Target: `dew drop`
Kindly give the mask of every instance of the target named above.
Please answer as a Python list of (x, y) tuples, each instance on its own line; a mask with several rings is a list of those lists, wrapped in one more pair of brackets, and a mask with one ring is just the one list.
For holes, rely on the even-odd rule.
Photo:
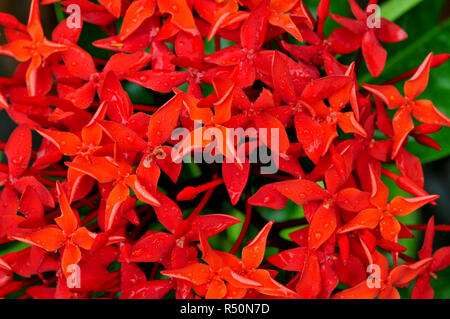
[(274, 196), (268, 195), (263, 199), (264, 204), (265, 203), (273, 202), (274, 198), (272, 197)]
[(12, 162), (12, 163), (16, 164), (20, 164), (23, 160), (23, 156), (19, 155), (18, 157), (13, 159)]

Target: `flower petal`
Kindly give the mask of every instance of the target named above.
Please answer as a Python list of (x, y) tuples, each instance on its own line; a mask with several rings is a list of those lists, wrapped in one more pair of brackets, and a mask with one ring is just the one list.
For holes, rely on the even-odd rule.
[(170, 234), (159, 232), (149, 231), (141, 237), (138, 241), (133, 244), (130, 255), (130, 260), (134, 262), (159, 262), (163, 256), (170, 252), (171, 249), (175, 243), (174, 237)]
[(325, 200), (329, 196), (328, 192), (317, 184), (311, 181), (304, 179), (306, 180), (291, 180), (280, 182), (274, 184), (275, 189), (282, 194), (293, 201), (298, 205), (302, 205), (310, 201), (321, 200)]
[(308, 238), (309, 246), (310, 249), (317, 249), (326, 241), (330, 238), (335, 231), (337, 225), (336, 216), (336, 212), (334, 207), (328, 203), (324, 203), (318, 208), (313, 217), (310, 226)]
[(66, 238), (61, 230), (56, 226), (48, 226), (31, 233), (23, 233), (19, 232), (11, 236), (13, 239), (27, 243), (44, 249), (47, 251), (54, 251), (63, 246), (66, 240)]
[(59, 217), (55, 218), (55, 221), (58, 225), (64, 232), (67, 236), (71, 234), (78, 228), (79, 224), (79, 217), (77, 213), (71, 208), (65, 192), (61, 185), (62, 184), (57, 180), (56, 186), (59, 199), (61, 214)]
[(195, 285), (201, 285), (206, 283), (212, 278), (213, 274), (210, 269), (206, 264), (196, 263), (180, 269), (168, 270), (160, 271), (163, 275), (175, 278), (182, 279), (192, 282)]
[(402, 146), (404, 142), (407, 138), (409, 133), (413, 130), (414, 126), (413, 121), (410, 114), (408, 110), (404, 108), (400, 108), (395, 114), (392, 121), (394, 132), (393, 147), (391, 157), (393, 160), (397, 155), (399, 150)]
[(263, 229), (259, 232), (253, 240), (243, 248), (242, 253), (242, 261), (246, 269), (253, 269), (258, 267), (261, 263), (263, 261), (268, 234), (272, 226), (274, 221), (271, 221), (265, 225)]
[(22, 175), (27, 168), (31, 157), (32, 146), (31, 145), (31, 132), (30, 128), (26, 125), (20, 125), (13, 131), (8, 140), (5, 147), (4, 151), (8, 159), (8, 166), (10, 175), (14, 177), (18, 177)]
[(405, 82), (404, 87), (405, 96), (411, 100), (415, 100), (426, 88), (428, 84), (429, 76), (433, 55), (432, 51), (425, 59), (419, 67), (416, 72), (409, 80)]
[(256, 50), (260, 49), (265, 40), (265, 39), (270, 11), (270, 0), (262, 0), (252, 11), (246, 21), (242, 24), (240, 32), (241, 38), (241, 43), (242, 47), (248, 50)]
[(381, 46), (376, 37), (374, 32), (371, 30), (364, 34), (362, 41), (362, 52), (368, 68), (372, 76), (376, 78), (381, 74), (384, 68), (387, 56), (386, 50)]

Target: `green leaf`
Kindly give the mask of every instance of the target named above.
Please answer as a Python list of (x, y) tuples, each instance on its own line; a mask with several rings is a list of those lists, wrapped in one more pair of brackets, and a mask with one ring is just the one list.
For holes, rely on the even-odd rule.
[(54, 3), (54, 9), (55, 13), (58, 23), (60, 23), (65, 19), (65, 15), (63, 10), (62, 7), (61, 3)]
[(277, 210), (265, 207), (261, 207), (255, 206), (254, 208), (264, 219), (268, 221), (273, 220), (276, 222), (283, 222), (296, 219), (302, 218), (304, 217), (303, 208), (292, 201), (288, 200), (286, 205), (283, 209)]
[(222, 49), (236, 44), (237, 43), (223, 38), (221, 38), (220, 43), (221, 43), (221, 47)]
[(210, 40), (212, 41), (207, 41), (206, 39), (202, 42), (204, 43), (205, 55), (207, 55), (211, 54), (215, 52), (215, 38), (214, 38)]
[(431, 278), (431, 284), (435, 292), (435, 294), (434, 298), (437, 299), (449, 299), (450, 297), (450, 267), (447, 268), (437, 273), (438, 277), (438, 279)]
[(3, 244), (0, 245), (0, 257), (7, 254), (12, 252), (16, 252), (24, 249), (31, 246), (30, 244), (25, 243), (17, 241), (15, 242), (14, 242)]
[[(354, 18), (351, 12), (350, 7), (347, 1), (348, 0), (337, 0), (335, 1), (331, 1), (330, 4), (330, 13), (336, 14), (342, 16)], [(326, 36), (330, 35), (333, 30), (342, 26), (330, 18), (327, 18), (325, 22), (324, 28), (324, 32)], [(317, 3), (315, 6), (317, 7)]]
[(202, 172), (198, 164), (193, 162), (193, 160), (190, 162), (183, 162), (182, 168), (178, 181), (180, 183), (187, 182), (193, 179), (200, 177), (202, 174)]
[(396, 0), (391, 0), (386, 2), (381, 5), (381, 15), (382, 17), (392, 21), (396, 20), (398, 18), (416, 6), (424, 0), (404, 0), (400, 1)]
[(182, 84), (177, 88), (180, 90), (186, 93), (187, 93), (188, 88), (188, 84), (187, 82)]
[(107, 60), (111, 56), (111, 51), (104, 49), (98, 48), (92, 45), (93, 42), (99, 39), (103, 39), (109, 36), (99, 27), (95, 25), (85, 22), (81, 31), (80, 40), (78, 44), (81, 48), (87, 51), (91, 56)]
[(152, 91), (132, 82), (125, 81), (123, 86), (126, 91), (128, 94), (133, 104), (137, 104), (152, 105), (155, 103), (155, 99), (153, 95), (151, 93)]
[(226, 232), (227, 236), (231, 243), (235, 243), (238, 238), (242, 228), (245, 217), (245, 215), (240, 211), (234, 208), (230, 211), (226, 213), (237, 218), (241, 220), (241, 223), (238, 223), (231, 226), (226, 229)]

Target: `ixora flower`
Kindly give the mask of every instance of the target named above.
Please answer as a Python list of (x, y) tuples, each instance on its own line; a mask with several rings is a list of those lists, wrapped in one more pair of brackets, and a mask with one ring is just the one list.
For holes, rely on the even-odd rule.
[[(0, 142), (0, 297), (41, 298), (102, 298), (257, 299), (426, 298), (434, 298), (433, 278), (450, 265), (450, 247), (432, 248), (435, 231), (450, 231), (450, 226), (435, 224), (432, 216), (426, 225), (409, 224), (404, 217), (419, 217), (418, 210), (427, 205), (439, 205), (439, 195), (427, 193), (421, 155), (414, 150), (416, 143), (439, 151), (442, 147), (430, 135), (450, 126), (450, 120), (437, 102), (418, 98), (427, 88), (432, 89), (432, 70), (446, 62), (450, 54), (422, 54), (415, 68), (382, 83), (374, 78), (387, 76), (387, 51), (408, 37), (405, 31), (383, 17), (375, 24), (369, 23), (374, 0), (364, 10), (353, 0), (343, 2), (355, 18), (336, 15), (333, 1), (320, 0), (314, 8), (302, 0), (103, 0), (32, 0), (27, 26), (8, 13), (0, 13), (6, 43), (0, 46), (0, 53), (20, 62), (12, 76), (0, 78), (0, 107), (17, 125), (6, 140)], [(62, 19), (48, 39), (44, 34), (39, 13), (40, 6), (53, 5)], [(417, 236), (411, 230), (424, 231), (423, 247), (416, 254), (415, 245), (404, 246), (403, 239)], [(76, 28), (71, 25), (72, 14), (80, 14)], [(410, 297), (399, 288), (412, 287)], [(363, 58), (369, 71), (358, 68)], [(383, 49), (380, 42), (393, 44)]]

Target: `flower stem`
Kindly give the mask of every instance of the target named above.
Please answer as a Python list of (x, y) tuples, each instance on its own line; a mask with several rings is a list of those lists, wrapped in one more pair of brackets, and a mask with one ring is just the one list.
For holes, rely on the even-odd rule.
[(221, 178), (220, 178), (196, 187), (197, 194), (198, 193), (200, 193), (220, 185), (224, 183), (224, 180)]
[[(230, 253), (234, 255), (237, 251), (241, 245), (244, 239), (251, 221), (252, 215), (252, 205), (250, 205), (246, 200), (245, 207), (245, 217), (243, 225), (237, 240), (236, 241), (233, 246), (230, 250)], [(246, 195), (247, 200), (250, 196), (249, 191)]]
[(217, 36), (213, 38), (215, 39), (215, 50), (216, 52), (220, 50), (221, 48), (221, 38)]
[(252, 174), (264, 177), (268, 177), (266, 178), (282, 181), (289, 180), (293, 178), (293, 177), (277, 174), (263, 174), (256, 169), (252, 169), (251, 172)]
[(358, 70), (361, 63), (362, 57), (363, 57), (362, 55), (362, 51), (363, 50), (359, 49), (357, 55), (355, 63), (355, 69), (354, 67), (355, 72), (355, 74)]
[(152, 113), (156, 112), (158, 109), (158, 107), (148, 105), (134, 104), (133, 105), (133, 109), (137, 111)]
[(149, 279), (149, 281), (154, 280), (154, 278), (155, 278), (160, 264), (158, 263), (154, 263)]
[(404, 261), (408, 262), (413, 263), (417, 262), (417, 260), (413, 258), (402, 253), (399, 253), (399, 257), (403, 259)]
[[(384, 168), (381, 168), (381, 173), (395, 182), (399, 188), (413, 195), (418, 196), (428, 196), (429, 194), (415, 183), (415, 182), (405, 176), (400, 176)], [(436, 205), (436, 201), (433, 201), (429, 203), (433, 204), (431, 205)]]
[(39, 170), (37, 171), (33, 171), (29, 173), (32, 173), (34, 175), (39, 175), (55, 177), (63, 177), (67, 176), (67, 171), (65, 170)]
[(39, 176), (35, 176), (36, 179), (44, 185), (53, 188), (55, 187), (55, 182), (47, 179), (43, 177)]
[[(435, 231), (439, 231), (450, 232), (450, 225), (435, 225), (434, 227)], [(425, 230), (427, 229), (427, 225), (407, 225), (408, 228), (412, 230)]]
[(214, 192), (214, 188), (215, 187), (211, 188), (207, 191), (198, 205), (187, 219), (187, 220), (191, 221), (196, 217), (199, 215), (199, 214), (204, 208), (211, 197), (213, 192)]

